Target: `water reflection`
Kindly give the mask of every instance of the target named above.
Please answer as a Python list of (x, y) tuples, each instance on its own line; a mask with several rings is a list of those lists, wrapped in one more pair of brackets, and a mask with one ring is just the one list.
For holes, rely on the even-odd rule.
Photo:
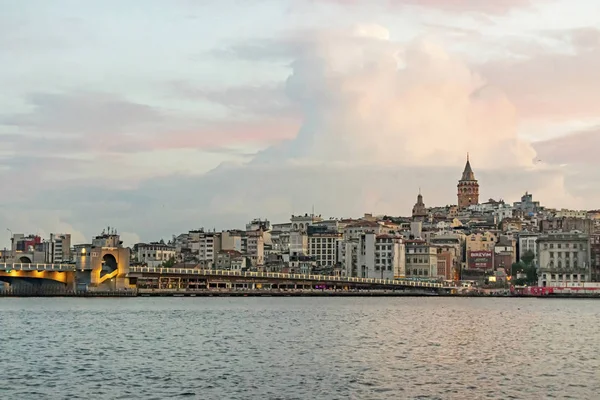
[(249, 399), (322, 399), (457, 398), (526, 399), (559, 398), (595, 399), (600, 390), (598, 377), (600, 345), (600, 302), (590, 301), (515, 299), (382, 298), (137, 298), (133, 299), (0, 299), (0, 351), (4, 376), (0, 384), (3, 399), (111, 399), (154, 398)]

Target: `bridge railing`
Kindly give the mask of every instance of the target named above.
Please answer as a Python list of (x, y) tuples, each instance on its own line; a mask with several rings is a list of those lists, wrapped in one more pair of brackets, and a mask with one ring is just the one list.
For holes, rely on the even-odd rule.
[(129, 271), (135, 273), (150, 273), (165, 274), (188, 275), (215, 276), (226, 276), (279, 279), (302, 280), (330, 282), (375, 284), (382, 285), (396, 286), (400, 285), (404, 286), (423, 287), (440, 288), (444, 285), (440, 283), (407, 280), (368, 278), (331, 276), (308, 274), (294, 274), (271, 272), (261, 272), (228, 270), (219, 270), (209, 269), (148, 267), (130, 266)]
[(76, 267), (74, 264), (55, 264), (33, 263), (0, 263), (0, 271), (53, 271), (58, 272), (75, 271)]

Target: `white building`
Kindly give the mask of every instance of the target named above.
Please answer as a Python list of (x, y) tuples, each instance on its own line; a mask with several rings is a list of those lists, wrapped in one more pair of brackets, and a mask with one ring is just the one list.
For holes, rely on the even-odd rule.
[(591, 262), (590, 239), (588, 235), (577, 233), (552, 233), (540, 235), (537, 240), (538, 270), (538, 285), (544, 287), (565, 287), (567, 283), (578, 283), (591, 281)]
[(518, 243), (519, 247), (518, 256), (518, 260), (522, 259), (525, 253), (529, 251), (533, 252), (534, 256), (535, 256), (533, 261), (534, 265), (538, 265), (537, 261), (537, 239), (540, 234), (533, 232), (521, 232), (518, 236)]
[(334, 266), (338, 260), (338, 243), (341, 241), (342, 235), (336, 232), (328, 232), (324, 233), (316, 233), (308, 236), (308, 255), (314, 258), (317, 266)]
[(503, 204), (502, 202), (503, 206), (496, 209), (492, 212), (494, 216), (495, 216), (497, 221), (501, 221), (507, 218), (512, 218), (513, 216), (513, 207), (509, 205)]
[(374, 221), (360, 220), (346, 225), (343, 231), (343, 235), (344, 239), (357, 238), (366, 233), (371, 233), (380, 234), (389, 233), (392, 229)]
[(294, 256), (301, 255), (308, 255), (308, 234), (304, 231), (295, 230), (289, 233), (289, 254)]
[(259, 267), (264, 265), (264, 240), (263, 231), (259, 229), (260, 230), (246, 232), (246, 254), (250, 259), (253, 267)]
[(175, 247), (162, 243), (154, 242), (156, 243), (140, 243), (135, 246), (137, 250), (136, 254), (138, 262), (148, 265), (150, 267), (157, 267), (161, 265), (165, 262), (175, 258), (176, 254), (176, 250)]
[(322, 222), (322, 218), (314, 215), (304, 214), (306, 215), (292, 215), (290, 219), (291, 225), (291, 231), (306, 231), (308, 227), (318, 222)]
[(217, 254), (221, 249), (221, 233), (213, 232), (205, 232), (201, 230), (189, 232), (189, 245), (192, 253), (197, 259), (199, 263), (206, 267), (211, 268), (215, 263)]
[(360, 234), (356, 237), (347, 238), (340, 242), (340, 253), (344, 276), (369, 278), (392, 279), (405, 275), (405, 249), (402, 237), (400, 236), (384, 234), (377, 234), (374, 232)]
[(425, 240), (405, 240), (405, 250), (406, 254), (405, 269), (405, 276), (425, 278), (434, 278), (438, 276), (437, 269), (437, 249), (426, 242)]
[(561, 209), (555, 213), (555, 218), (562, 218), (564, 217), (569, 218), (573, 218), (586, 219), (588, 214), (587, 210), (577, 210)]
[(48, 263), (60, 263), (67, 262), (71, 261), (71, 234), (50, 234), (50, 239), (44, 242), (45, 261)]

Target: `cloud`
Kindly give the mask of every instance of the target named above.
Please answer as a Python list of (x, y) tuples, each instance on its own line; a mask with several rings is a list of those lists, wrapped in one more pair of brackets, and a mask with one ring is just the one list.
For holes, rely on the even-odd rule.
[[(414, 6), (424, 8), (435, 9), (454, 13), (471, 12), (475, 12), (489, 14), (505, 14), (514, 9), (527, 7), (532, 5), (535, 1), (527, 0), (495, 0), (491, 1), (481, 0), (378, 0), (369, 2), (369, 7), (374, 5), (395, 7), (406, 6)], [(357, 0), (325, 0), (343, 6), (357, 6), (365, 4), (361, 1)], [(308, 0), (309, 3), (315, 3), (317, 0)]]
[(600, 82), (597, 78), (597, 72), (600, 68), (600, 31), (593, 29), (577, 29), (550, 33), (545, 36), (554, 40), (560, 40), (563, 51), (559, 52), (548, 49), (541, 51), (538, 47), (532, 50), (530, 46), (521, 44), (521, 56), (517, 58), (509, 58), (489, 61), (476, 69), (492, 84), (503, 89), (518, 111), (521, 118), (527, 119), (550, 120), (558, 122), (574, 119), (597, 118), (600, 107)]
[(596, 150), (600, 148), (600, 127), (570, 134), (563, 136), (533, 143), (538, 154), (539, 158), (548, 163), (557, 165), (564, 164), (571, 164), (586, 165), (592, 168), (596, 168), (600, 161)]
[(284, 85), (280, 83), (272, 84), (249, 86), (240, 86), (224, 88), (221, 87), (212, 89), (201, 87), (196, 87), (184, 81), (177, 81), (172, 84), (173, 91), (180, 97), (187, 98), (191, 100), (205, 100), (225, 107), (238, 117), (241, 113), (248, 116), (271, 116), (275, 114), (279, 117), (282, 116), (294, 116), (294, 111), (289, 100), (285, 94)]
[(297, 136), (291, 141), (277, 145), (261, 154), (260, 159), (285, 160), (289, 158), (367, 164), (403, 165), (456, 165), (461, 163), (469, 150), (480, 157), (482, 166), (531, 165), (535, 153), (529, 144), (518, 139), (516, 133), (516, 111), (498, 88), (491, 87), (464, 64), (431, 42), (419, 40), (405, 47), (396, 46), (383, 38), (381, 27), (376, 35), (368, 36), (362, 35), (369, 30), (358, 30), (339, 41), (336, 36), (325, 36), (323, 41), (313, 41), (313, 52), (301, 52), (292, 65), (292, 73), (287, 80), (286, 91), (303, 116), (303, 124)]
[[(277, 221), (287, 220), (290, 214), (306, 212), (315, 204), (316, 211), (328, 216), (356, 216), (366, 212), (408, 215), (420, 186), (428, 205), (456, 203), (456, 184), (464, 165), (465, 153), (470, 151), (472, 163), (481, 185), (482, 201), (490, 197), (516, 200), (527, 190), (548, 205), (583, 208), (599, 200), (597, 193), (585, 194), (582, 180), (549, 162), (535, 163), (536, 149), (517, 135), (518, 109), (487, 74), (478, 74), (463, 61), (431, 41), (419, 39), (407, 44), (393, 42), (384, 26), (358, 25), (346, 31), (313, 32), (284, 38), (281, 43), (265, 41), (256, 62), (261, 63), (275, 55), (289, 63), (290, 74), (282, 85), (229, 88), (220, 93), (213, 88), (195, 87), (184, 82), (185, 97), (219, 104), (233, 112), (246, 114), (238, 119), (179, 118), (163, 108), (123, 105), (134, 114), (115, 113), (121, 122), (112, 126), (126, 147), (120, 153), (103, 143), (97, 160), (116, 164), (122, 171), (106, 180), (82, 179), (60, 190), (46, 186), (14, 202), (4, 199), (4, 212), (43, 207), (57, 215), (48, 225), (62, 220), (89, 237), (108, 224), (148, 241), (193, 228), (235, 228), (251, 217), (267, 217)], [(37, 132), (49, 124), (54, 130), (77, 135), (77, 126), (93, 136), (100, 135), (102, 119), (86, 110), (95, 108), (83, 101), (82, 116), (98, 125), (87, 129), (85, 122), (64, 122), (56, 118), (80, 107), (75, 100), (36, 100), (38, 105), (24, 115), (3, 117)], [(206, 174), (187, 172), (158, 174), (152, 167), (166, 165), (164, 154), (151, 152), (173, 150), (172, 158), (177, 163), (183, 149), (221, 152), (228, 148), (241, 148), (258, 142), (265, 148), (249, 161), (223, 163)], [(131, 158), (145, 157), (144, 167), (153, 173), (118, 187), (112, 186), (132, 169)], [(248, 42), (227, 49), (228, 55), (248, 59)], [(99, 96), (95, 106), (128, 100)], [(148, 132), (137, 129), (149, 119)], [(282, 104), (293, 113), (280, 113)], [(206, 157), (206, 153), (193, 153), (190, 157)], [(540, 154), (548, 149), (538, 142)], [(14, 212), (19, 219), (30, 217)]]

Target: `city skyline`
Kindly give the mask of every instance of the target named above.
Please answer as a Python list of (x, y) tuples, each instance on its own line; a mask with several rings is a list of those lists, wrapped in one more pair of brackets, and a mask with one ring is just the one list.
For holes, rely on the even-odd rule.
[[(0, 226), (20, 232), (70, 232), (75, 242), (84, 242), (106, 225), (117, 226), (128, 243), (151, 240), (196, 226), (232, 229), (259, 215), (277, 221), (315, 208), (320, 215), (358, 216), (364, 213), (409, 215), (420, 187), (426, 206), (456, 204), (456, 186), (468, 151), (480, 186), (480, 202), (490, 198), (517, 201), (527, 190), (551, 208), (596, 209), (600, 194), (592, 185), (597, 178), (598, 110), (600, 92), (595, 72), (600, 66), (600, 33), (594, 26), (600, 5), (584, 1), (496, 1), (493, 5), (469, 1), (383, 2), (306, 1), (196, 2), (182, 0), (168, 3), (153, 1), (124, 4), (120, 2), (0, 2), (0, 62), (9, 67), (0, 72), (0, 132), (3, 141), (0, 169), (7, 194), (1, 201)], [(0, 246), (9, 245), (7, 233)]]

